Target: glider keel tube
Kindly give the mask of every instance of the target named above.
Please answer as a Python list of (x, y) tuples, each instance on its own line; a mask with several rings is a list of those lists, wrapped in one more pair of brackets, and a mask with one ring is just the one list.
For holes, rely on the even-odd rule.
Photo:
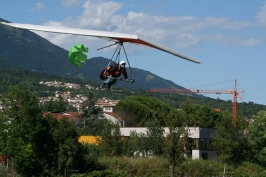
[(20, 28), (37, 31), (51, 32), (54, 33), (66, 34), (79, 35), (96, 37), (123, 43), (126, 42), (131, 43), (138, 44), (154, 48), (160, 50), (189, 61), (196, 63), (201, 63), (200, 61), (192, 57), (186, 55), (180, 52), (174, 50), (168, 47), (149, 40), (147, 39), (141, 38), (138, 36), (134, 34), (130, 34), (111, 32), (104, 31), (92, 30), (73, 28), (63, 27), (51, 26), (47, 26), (37, 25), (27, 24), (11, 23), (1, 22), (2, 24), (13, 27)]

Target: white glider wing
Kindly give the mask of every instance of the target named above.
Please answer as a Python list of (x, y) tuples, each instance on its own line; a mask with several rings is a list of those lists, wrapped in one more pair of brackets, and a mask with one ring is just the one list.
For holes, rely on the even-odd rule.
[(7, 25), (13, 27), (20, 28), (37, 31), (41, 31), (48, 32), (66, 34), (79, 35), (96, 37), (123, 43), (125, 42), (139, 44), (157, 49), (171, 54), (189, 61), (197, 63), (201, 63), (200, 61), (194, 58), (181, 53), (165, 46), (149, 40), (147, 39), (142, 38), (134, 34), (117, 33), (113, 32), (100, 31), (96, 30), (92, 30), (73, 28), (62, 27), (52, 26), (45, 26), (37, 25), (25, 24), (11, 23), (1, 22), (2, 24)]

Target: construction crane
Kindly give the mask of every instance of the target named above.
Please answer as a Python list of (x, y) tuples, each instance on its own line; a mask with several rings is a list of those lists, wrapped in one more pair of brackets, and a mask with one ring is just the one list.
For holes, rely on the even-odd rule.
[(196, 93), (199, 94), (232, 94), (233, 96), (232, 114), (233, 115), (232, 120), (234, 124), (235, 129), (236, 128), (237, 122), (237, 100), (238, 96), (242, 101), (242, 95), (243, 97), (244, 90), (243, 90), (239, 92), (237, 90), (237, 82), (238, 81), (234, 80), (234, 90), (201, 90), (195, 89), (197, 90), (189, 89), (182, 89), (164, 88), (166, 89), (161, 88), (157, 88), (149, 89), (148, 92), (155, 92), (172, 93), (187, 94), (191, 95)]

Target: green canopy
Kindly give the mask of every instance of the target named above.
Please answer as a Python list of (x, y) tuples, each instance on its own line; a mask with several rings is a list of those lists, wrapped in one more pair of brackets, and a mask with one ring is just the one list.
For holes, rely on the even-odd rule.
[(78, 67), (80, 67), (82, 64), (83, 63), (87, 60), (87, 56), (82, 52), (84, 52), (88, 53), (88, 47), (86, 47), (82, 44), (77, 44), (73, 46), (69, 52), (69, 58), (71, 63)]

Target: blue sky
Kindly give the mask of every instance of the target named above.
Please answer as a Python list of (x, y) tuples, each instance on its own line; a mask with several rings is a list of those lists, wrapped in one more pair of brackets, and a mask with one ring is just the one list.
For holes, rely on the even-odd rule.
[[(240, 100), (238, 96), (238, 102), (252, 102), (266, 105), (266, 84), (265, 80), (266, 73), (265, 69), (266, 57), (266, 0), (224, 0), (220, 1), (202, 0), (139, 0), (129, 1), (115, 0), (111, 1), (105, 0), (31, 0), (24, 1), (10, 0), (1, 2), (0, 11), (0, 18), (17, 23), (26, 23), (30, 24), (62, 26), (119, 32), (132, 33), (162, 44), (200, 60), (202, 64), (196, 64), (157, 50), (142, 46), (130, 45), (125, 45), (131, 66), (149, 71), (165, 79), (170, 80), (181, 86), (191, 89), (214, 90), (234, 90), (234, 79), (236, 79), (238, 92), (245, 91)], [(73, 44), (82, 43), (90, 48), (88, 58), (100, 56), (111, 58), (113, 49), (98, 51), (96, 49), (110, 44), (110, 42), (90, 37), (44, 33), (37, 33), (58, 46), (69, 50)], [(205, 94), (205, 96), (227, 100), (233, 100), (233, 94), (223, 94), (219, 95)]]

